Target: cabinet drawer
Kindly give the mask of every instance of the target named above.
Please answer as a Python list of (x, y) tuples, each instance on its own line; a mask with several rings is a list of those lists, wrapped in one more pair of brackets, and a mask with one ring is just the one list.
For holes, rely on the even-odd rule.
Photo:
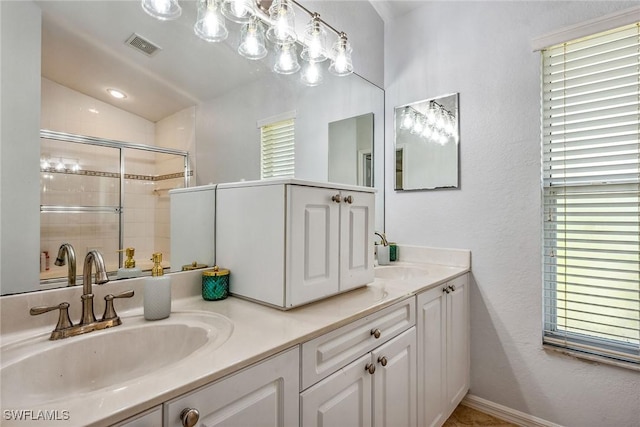
[[(392, 338), (415, 324), (415, 309), (414, 298), (409, 298), (387, 308), (302, 344), (302, 373), (301, 390), (305, 389), (376, 347)], [(372, 332), (376, 330), (381, 331), (377, 339)]]

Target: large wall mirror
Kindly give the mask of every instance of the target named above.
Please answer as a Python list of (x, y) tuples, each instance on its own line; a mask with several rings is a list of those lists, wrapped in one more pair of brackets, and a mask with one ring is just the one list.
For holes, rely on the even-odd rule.
[[(193, 24), (197, 16), (196, 1), (181, 1), (182, 15), (178, 21), (160, 22), (143, 13), (139, 0), (109, 1), (31, 1), (42, 18), (40, 34), (18, 34), (22, 37), (34, 37), (41, 51), (41, 98), (35, 101), (34, 109), (41, 108), (41, 129), (131, 144), (121, 157), (108, 151), (114, 147), (77, 145), (40, 138), (40, 158), (26, 159), (35, 165), (40, 162), (40, 202), (48, 208), (64, 205), (94, 209), (118, 205), (119, 191), (124, 193), (125, 216), (120, 222), (104, 211), (98, 214), (57, 211), (40, 212), (39, 219), (28, 225), (43, 230), (39, 239), (21, 238), (13, 249), (25, 254), (48, 252), (50, 272), (40, 276), (40, 283), (24, 280), (23, 267), (3, 263), (2, 295), (66, 286), (67, 268), (53, 266), (59, 245), (70, 240), (70, 225), (79, 224), (98, 233), (97, 237), (76, 240), (78, 284), (82, 278), (82, 260), (89, 249), (100, 249), (113, 272), (122, 265), (123, 257), (115, 251), (135, 246), (137, 264), (145, 270), (152, 251), (165, 252), (165, 268), (170, 264), (168, 220), (169, 188), (260, 179), (260, 122), (287, 112), (295, 117), (295, 177), (320, 182), (345, 182), (343, 176), (356, 177), (354, 184), (376, 187), (376, 229), (383, 230), (384, 176), (384, 90), (356, 74), (338, 78), (325, 71), (322, 85), (310, 87), (303, 84), (299, 75), (273, 74), (271, 55), (253, 62), (237, 54), (241, 25), (227, 21), (229, 38), (222, 43), (208, 43), (194, 36)], [(336, 127), (349, 128), (351, 121), (369, 145), (366, 149), (356, 145), (348, 163), (329, 145)], [(125, 241), (113, 240), (107, 233), (122, 226), (125, 230)], [(106, 92), (111, 87), (125, 92), (125, 99), (114, 99)], [(185, 180), (182, 153), (188, 153), (188, 176)], [(139, 151), (143, 146), (161, 147), (167, 152)], [(158, 48), (156, 52), (141, 52), (150, 42)], [(12, 7), (3, 8), (3, 22), (10, 17)], [(41, 265), (35, 262), (27, 267), (37, 273)], [(64, 170), (56, 170), (57, 163), (64, 163)], [(72, 148), (61, 155), (64, 144)]]
[(394, 109), (395, 159), (395, 190), (425, 190), (459, 188), (459, 119), (458, 94), (454, 93), (399, 106)]

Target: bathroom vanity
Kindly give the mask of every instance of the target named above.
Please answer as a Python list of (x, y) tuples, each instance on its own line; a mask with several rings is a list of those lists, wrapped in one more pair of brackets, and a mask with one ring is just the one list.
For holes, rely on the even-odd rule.
[[(400, 246), (400, 263), (375, 268), (376, 278), (366, 286), (285, 312), (231, 296), (224, 301), (206, 302), (200, 296), (200, 274), (196, 270), (173, 274), (173, 313), (169, 319), (142, 323), (140, 327), (157, 328), (170, 323), (184, 323), (180, 339), (172, 339), (166, 350), (189, 345), (189, 337), (203, 321), (212, 326), (204, 327), (216, 344), (209, 347), (205, 344), (154, 370), (132, 378), (138, 368), (129, 367), (121, 381), (95, 389), (89, 388), (57, 398), (27, 395), (21, 403), (8, 408), (3, 402), (1, 410), (40, 409), (68, 411), (69, 419), (54, 425), (188, 426), (198, 411), (198, 426), (228, 425), (231, 421), (241, 425), (306, 426), (367, 425), (371, 426), (424, 425), (441, 425), (463, 397), (469, 387), (469, 354), (468, 273), (470, 269), (470, 253), (462, 250), (440, 250)], [(53, 294), (26, 294), (1, 298), (3, 356), (7, 345), (15, 347), (35, 339), (44, 351), (59, 344), (46, 340), (56, 319), (29, 318), (23, 308), (48, 298), (69, 300), (72, 304), (71, 317), (75, 320), (76, 290), (68, 287)], [(134, 298), (122, 302), (119, 308), (124, 327), (135, 328), (140, 319), (140, 279), (132, 279), (94, 288), (97, 300), (104, 292), (118, 292), (124, 287), (136, 290)], [(154, 364), (163, 350), (150, 348), (139, 365)], [(38, 422), (5, 420), (2, 425), (42, 425)], [(105, 338), (105, 334), (117, 334), (117, 327), (94, 334), (97, 339)], [(11, 360), (3, 359), (3, 368), (23, 359), (16, 357)], [(103, 360), (86, 357), (99, 369)], [(32, 357), (25, 348), (23, 358)], [(3, 381), (3, 396), (8, 392)], [(20, 393), (19, 387), (10, 392)]]

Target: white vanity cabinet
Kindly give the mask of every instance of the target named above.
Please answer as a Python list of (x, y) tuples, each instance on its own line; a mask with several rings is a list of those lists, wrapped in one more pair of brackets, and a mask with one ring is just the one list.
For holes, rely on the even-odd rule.
[(182, 411), (197, 410), (199, 414), (198, 421), (193, 426), (219, 427), (224, 426), (261, 426), (286, 427), (298, 425), (299, 415), (299, 347), (297, 346), (286, 351), (199, 389), (164, 404), (164, 427), (180, 427), (192, 425), (181, 421)]
[(470, 358), (468, 273), (417, 295), (418, 361), (418, 425), (430, 427), (442, 425), (460, 402), (469, 388), (469, 368)]
[(140, 414), (136, 415), (116, 424), (111, 427), (157, 427), (162, 425), (162, 406), (160, 405)]
[(330, 427), (338, 425), (361, 426), (386, 426), (391, 427), (416, 426), (416, 339), (414, 298), (410, 298), (377, 313), (302, 344), (302, 391), (300, 395), (301, 425), (305, 427)]
[(306, 184), (298, 180), (277, 180), (246, 183), (222, 184), (218, 186), (216, 217), (216, 264), (231, 270), (230, 290), (232, 294), (285, 309), (300, 305), (364, 285), (374, 280), (373, 265), (374, 205), (375, 199), (373, 190), (364, 188), (360, 191), (346, 188)]

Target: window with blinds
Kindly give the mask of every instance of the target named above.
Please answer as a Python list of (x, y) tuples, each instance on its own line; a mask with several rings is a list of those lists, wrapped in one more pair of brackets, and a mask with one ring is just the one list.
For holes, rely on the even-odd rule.
[(544, 343), (574, 351), (640, 365), (640, 23), (547, 48), (542, 53), (542, 134), (544, 293)]
[(295, 170), (294, 120), (293, 118), (262, 126), (261, 127), (261, 179), (277, 177), (293, 177)]

